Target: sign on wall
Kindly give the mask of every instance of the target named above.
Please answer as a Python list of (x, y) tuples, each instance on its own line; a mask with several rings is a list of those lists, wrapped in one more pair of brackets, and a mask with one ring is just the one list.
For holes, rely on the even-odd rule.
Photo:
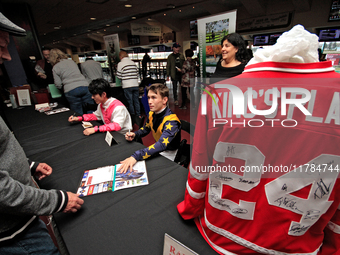
[(237, 31), (240, 32), (254, 31), (256, 30), (271, 29), (275, 28), (286, 27), (290, 24), (291, 20), (291, 13), (281, 13), (279, 14), (275, 14), (262, 17), (252, 18), (238, 21), (237, 26)]
[(133, 35), (150, 36), (161, 36), (161, 27), (159, 26), (153, 26), (145, 24), (141, 24), (131, 23), (131, 34)]
[(103, 37), (105, 44), (106, 49), (108, 58), (112, 80), (115, 84), (117, 86), (121, 86), (121, 82), (120, 81), (116, 76), (117, 67), (119, 60), (119, 50), (120, 52), (119, 39), (118, 34), (111, 34), (113, 35), (108, 35)]
[(202, 78), (206, 77), (206, 73), (214, 73), (218, 61), (221, 56), (221, 41), (224, 36), (228, 34), (236, 31), (236, 10), (232, 11), (221, 14), (199, 19), (197, 20), (198, 26), (198, 40), (199, 44), (200, 72)]

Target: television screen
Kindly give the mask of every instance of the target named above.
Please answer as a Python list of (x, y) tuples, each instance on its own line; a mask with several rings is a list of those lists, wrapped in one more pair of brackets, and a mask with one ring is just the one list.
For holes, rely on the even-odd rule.
[(332, 28), (328, 29), (320, 29), (319, 32), (319, 41), (339, 41), (340, 39), (340, 29), (338, 28)]
[(283, 34), (281, 33), (277, 33), (275, 34), (271, 34), (270, 37), (269, 41), (269, 45), (274, 45), (279, 37)]
[(138, 45), (140, 44), (140, 37), (139, 35), (135, 35), (129, 34), (127, 35), (128, 39), (128, 42), (129, 46)]
[(253, 45), (255, 46), (259, 46), (268, 45), (269, 43), (269, 35), (257, 35), (253, 37), (254, 42)]
[(329, 14), (328, 21), (339, 21), (340, 19), (340, 0), (332, 0), (331, 10), (330, 10)]
[(190, 22), (190, 38), (193, 38), (198, 37), (198, 33), (197, 20), (193, 20), (191, 21)]

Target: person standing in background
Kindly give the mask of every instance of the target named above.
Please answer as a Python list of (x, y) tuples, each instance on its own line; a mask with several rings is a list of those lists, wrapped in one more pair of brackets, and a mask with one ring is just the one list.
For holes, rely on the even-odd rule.
[(86, 58), (84, 63), (81, 63), (81, 71), (84, 76), (89, 84), (90, 84), (92, 80), (98, 79), (100, 78), (104, 78), (102, 68), (99, 62), (92, 60), (94, 59), (90, 56), (86, 57)]
[(54, 84), (52, 69), (53, 68), (49, 60), (50, 54), (50, 49), (48, 48), (42, 47), (42, 49), (43, 59), (37, 61), (35, 68), (36, 74), (39, 79), (41, 85), (39, 86), (45, 88), (49, 85), (47, 84)]
[(233, 77), (242, 73), (248, 61), (249, 60), (245, 42), (242, 37), (242, 36), (236, 33), (231, 33), (222, 38), (221, 42), (222, 50), (222, 56), (218, 62), (214, 73), (210, 78), (229, 78)]
[(83, 107), (86, 103), (89, 104), (94, 104), (91, 93), (89, 92), (88, 87), (89, 84), (81, 73), (77, 65), (73, 60), (69, 59), (65, 53), (58, 49), (52, 49), (50, 52), (50, 61), (53, 67), (53, 75), (55, 84), (58, 89), (64, 88), (63, 89), (66, 97), (69, 103), (72, 110), (82, 115), (83, 113)]
[(194, 82), (195, 75), (196, 61), (192, 59), (193, 54), (194, 56), (193, 50), (189, 49), (188, 48), (185, 52), (186, 59), (183, 64), (181, 71), (183, 75), (182, 76), (181, 87), (182, 99), (182, 103), (180, 107), (178, 108), (183, 109), (188, 109), (186, 108), (187, 94), (187, 90), (190, 95), (190, 99), (193, 110), (195, 107), (195, 100), (194, 93), (192, 90), (190, 93), (190, 87), (192, 87)]
[(127, 52), (122, 50), (119, 54), (120, 61), (117, 67), (117, 76), (122, 82), (122, 87), (124, 91), (124, 94), (127, 100), (128, 104), (128, 108), (132, 118), (137, 120), (141, 118), (139, 98), (138, 72), (138, 69), (136, 65), (133, 61), (129, 59)]
[[(51, 254), (56, 255), (60, 254), (54, 244), (43, 221), (36, 216), (41, 215), (50, 215), (57, 212), (66, 212), (64, 213), (77, 212), (85, 202), (74, 193), (58, 190), (47, 190), (39, 189), (33, 180), (32, 175), (40, 180), (48, 176), (52, 173), (52, 168), (45, 163), (29, 162), (22, 148), (0, 116), (0, 160), (1, 164), (0, 173), (0, 254)], [(9, 35), (18, 36), (25, 36), (27, 32), (10, 21), (0, 12), (0, 65), (6, 60), (10, 61), (11, 57), (7, 47), (9, 43)]]
[(149, 56), (147, 52), (146, 51), (144, 57), (143, 55), (142, 64), (142, 77), (144, 80), (147, 76), (147, 66), (148, 62), (152, 61), (151, 60), (151, 57)]
[(178, 105), (177, 87), (180, 86), (181, 78), (182, 74), (180, 70), (181, 70), (183, 63), (185, 59), (182, 53), (179, 52), (181, 47), (178, 43), (174, 43), (173, 46), (173, 53), (170, 54), (167, 59), (167, 72), (168, 80), (170, 80), (171, 79), (173, 87), (173, 91), (174, 101), (175, 105)]

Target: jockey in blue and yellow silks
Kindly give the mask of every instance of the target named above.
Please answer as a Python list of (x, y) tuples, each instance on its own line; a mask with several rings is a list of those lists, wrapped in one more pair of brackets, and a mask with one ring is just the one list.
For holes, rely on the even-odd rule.
[(173, 113), (167, 106), (169, 95), (169, 89), (163, 84), (152, 84), (148, 90), (148, 101), (150, 109), (148, 118), (144, 126), (136, 132), (130, 132), (126, 133), (125, 137), (128, 141), (145, 136), (151, 132), (156, 142), (148, 147), (134, 152), (131, 157), (130, 157), (120, 162), (123, 163), (117, 171), (125, 173), (128, 169), (132, 170), (132, 166), (139, 160), (144, 160), (156, 154), (161, 154), (169, 159), (173, 160), (179, 147), (181, 136), (181, 124), (176, 114)]
[(173, 114), (171, 110), (167, 107), (160, 113), (156, 114), (153, 112), (149, 112), (149, 117), (146, 123), (142, 128), (135, 132), (137, 138), (146, 136), (151, 131), (154, 138), (156, 142), (147, 148), (140, 150), (136, 151), (132, 156), (138, 161), (139, 160), (145, 159), (157, 153), (167, 150), (176, 150), (178, 149), (181, 137), (179, 132), (181, 127), (180, 122), (176, 114)]

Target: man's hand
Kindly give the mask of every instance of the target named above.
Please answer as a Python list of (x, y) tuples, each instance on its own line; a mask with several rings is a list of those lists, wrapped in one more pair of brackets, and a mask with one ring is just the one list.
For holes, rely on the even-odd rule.
[(67, 192), (68, 198), (68, 202), (66, 207), (63, 212), (65, 213), (69, 213), (73, 212), (74, 213), (78, 211), (81, 207), (81, 205), (85, 202), (77, 196), (80, 196), (71, 192)]
[(133, 132), (127, 132), (125, 135), (125, 139), (128, 141), (132, 141), (134, 139), (135, 135), (135, 133)]
[(38, 75), (40, 78), (45, 79), (48, 77), (44, 74), (39, 72)]
[(39, 180), (40, 180), (48, 176), (52, 173), (52, 169), (48, 164), (44, 163), (39, 163), (39, 164), (36, 169), (35, 174), (36, 178), (37, 176)]
[(93, 128), (86, 128), (83, 132), (83, 134), (88, 136), (95, 133), (95, 129)]
[(71, 115), (68, 119), (69, 122), (78, 122), (79, 121), (78, 117)]
[(129, 168), (131, 172), (133, 167), (136, 164), (137, 160), (131, 156), (131, 157), (128, 158), (120, 162), (122, 164), (117, 171), (121, 173), (126, 173)]

